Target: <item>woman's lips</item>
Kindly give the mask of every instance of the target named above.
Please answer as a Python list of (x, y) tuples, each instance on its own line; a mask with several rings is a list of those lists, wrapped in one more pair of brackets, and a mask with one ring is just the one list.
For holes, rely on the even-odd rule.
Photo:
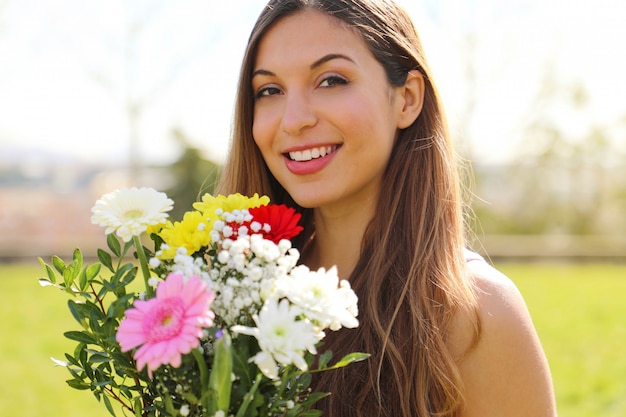
[(290, 172), (297, 175), (309, 175), (320, 171), (333, 159), (336, 154), (336, 151), (341, 147), (338, 145), (324, 145), (300, 150), (289, 151), (285, 155), (285, 163)]

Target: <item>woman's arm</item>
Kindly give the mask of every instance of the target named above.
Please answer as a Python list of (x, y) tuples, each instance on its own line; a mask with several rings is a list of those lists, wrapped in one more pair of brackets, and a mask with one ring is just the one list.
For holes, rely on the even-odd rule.
[(508, 278), (482, 260), (468, 261), (468, 267), (478, 289), (479, 312), (482, 323), (482, 335), (474, 347), (466, 356), (462, 356), (471, 341), (471, 332), (466, 320), (459, 318), (453, 327), (450, 337), (450, 348), (455, 357), (460, 357), (459, 367), (465, 387), (465, 405), (462, 417), (528, 417), (552, 417), (557, 416), (552, 381), (547, 361), (526, 305), (519, 291)]

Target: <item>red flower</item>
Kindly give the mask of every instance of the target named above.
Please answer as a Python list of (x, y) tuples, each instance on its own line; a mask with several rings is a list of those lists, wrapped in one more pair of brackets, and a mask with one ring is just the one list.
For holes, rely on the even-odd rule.
[(270, 226), (269, 232), (263, 227), (259, 233), (262, 233), (264, 238), (272, 241), (277, 244), (283, 239), (289, 240), (299, 234), (304, 228), (298, 225), (301, 215), (292, 208), (290, 208), (285, 205), (277, 205), (272, 204), (268, 205), (248, 209), (254, 221), (264, 225), (266, 224)]

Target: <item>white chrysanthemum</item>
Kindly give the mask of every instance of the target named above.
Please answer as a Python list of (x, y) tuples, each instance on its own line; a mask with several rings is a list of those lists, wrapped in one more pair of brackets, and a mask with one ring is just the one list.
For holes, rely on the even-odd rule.
[(147, 187), (142, 188), (120, 189), (104, 195), (97, 201), (92, 209), (91, 222), (106, 228), (105, 233), (109, 234), (114, 232), (125, 242), (130, 241), (133, 236), (138, 236), (146, 230), (147, 226), (164, 223), (168, 216), (166, 212), (171, 210), (174, 202), (163, 193)]
[(308, 318), (315, 321), (322, 329), (329, 328), (336, 331), (342, 327), (353, 328), (358, 327), (358, 321), (356, 317), (358, 313), (357, 297), (346, 280), (339, 281), (336, 267), (332, 267), (327, 272), (323, 267), (316, 271), (312, 271), (303, 264), (294, 268), (289, 275), (276, 281), (278, 295), (287, 298), (302, 309)]
[(232, 327), (233, 332), (254, 336), (258, 341), (261, 351), (249, 360), (255, 362), (264, 375), (272, 379), (278, 379), (278, 364), (286, 365), (293, 364), (301, 370), (307, 370), (308, 366), (304, 358), (305, 351), (316, 353), (315, 345), (318, 341), (314, 327), (308, 320), (298, 320), (302, 312), (297, 306), (290, 305), (289, 301), (284, 299), (279, 302), (274, 299), (268, 299), (259, 313), (253, 317), (257, 327), (249, 327), (237, 325)]
[(268, 239), (264, 239), (261, 235), (255, 234), (250, 237), (250, 247), (254, 254), (259, 257), (268, 262), (273, 262), (277, 260), (281, 255), (279, 248), (274, 242)]

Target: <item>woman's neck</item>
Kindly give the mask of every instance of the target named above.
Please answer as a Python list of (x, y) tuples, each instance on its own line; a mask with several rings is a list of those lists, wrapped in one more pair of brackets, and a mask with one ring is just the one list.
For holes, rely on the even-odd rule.
[(348, 279), (355, 267), (359, 259), (362, 241), (365, 231), (375, 212), (375, 202), (373, 199), (349, 210), (332, 210), (325, 208), (315, 209), (314, 214), (315, 232), (311, 242), (307, 246), (303, 252), (303, 262), (312, 269), (323, 267), (327, 269), (333, 266), (337, 266), (340, 279)]

